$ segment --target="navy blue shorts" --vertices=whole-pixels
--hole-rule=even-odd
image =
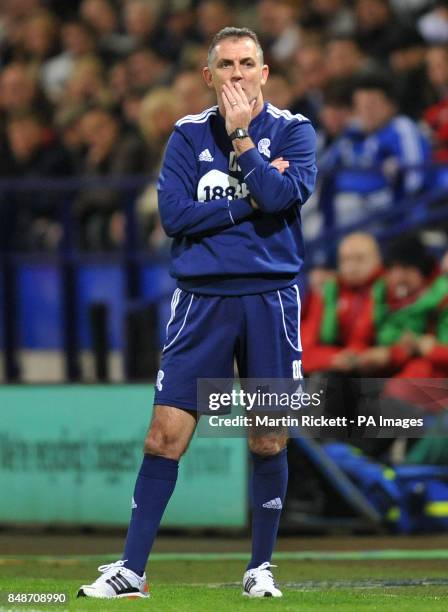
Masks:
[[[283,289],[260,294],[236,296],[213,296],[193,294],[176,288],[171,303],[171,315],[166,328],[166,338],[159,372],[157,377],[154,404],[172,406],[193,411],[197,410],[197,378],[233,378],[235,359],[240,378],[273,378],[296,379],[301,376],[300,297],[297,284]]]

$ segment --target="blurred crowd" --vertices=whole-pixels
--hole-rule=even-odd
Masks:
[[[417,234],[404,235],[391,243],[384,254],[370,233],[356,232],[347,235],[339,244],[336,270],[317,268],[310,273],[310,282],[302,312],[303,369],[311,379],[327,384],[326,409],[331,415],[341,416],[342,406],[348,412],[345,416],[356,419],[357,414],[364,412],[399,417],[418,417],[428,413],[439,414],[446,408],[447,393],[446,384],[434,385],[429,379],[448,379],[448,252],[438,261],[425,246]],[[373,446],[369,442],[369,453],[375,448],[381,452],[391,441],[384,440]],[[376,379],[376,384],[362,385],[357,379]]]
[[[265,98],[277,106],[309,117],[318,131],[319,165],[323,173],[356,165],[381,169],[381,174],[370,181],[342,172],[337,192],[341,194],[332,223],[340,227],[370,212],[386,209],[398,198],[418,194],[432,179],[420,166],[433,160],[448,161],[448,1],[436,0],[261,0],[251,3],[235,0],[73,0],[68,3],[51,0],[3,0],[0,9],[0,178],[107,177],[118,175],[148,175],[148,187],[138,199],[140,245],[155,250],[163,247],[165,240],[158,221],[154,182],[168,135],[179,116],[200,112],[215,101],[200,79],[211,37],[225,25],[251,26],[259,35],[272,74],[265,88]],[[12,229],[5,238],[14,249],[52,251],[61,241],[60,197],[36,191],[23,195],[7,192],[6,216]],[[92,183],[76,195],[73,211],[79,248],[92,251],[120,249],[124,240],[123,197],[105,183],[101,188]],[[305,232],[310,237],[323,227],[318,195],[305,216]]]

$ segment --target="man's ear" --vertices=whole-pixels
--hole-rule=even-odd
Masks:
[[[269,68],[266,64],[262,66],[261,73],[261,84],[263,87],[267,81],[269,73]]]
[[[203,68],[202,73],[203,78],[208,88],[213,89],[213,79],[211,71],[208,66],[207,66]]]

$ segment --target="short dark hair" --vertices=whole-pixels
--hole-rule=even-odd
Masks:
[[[420,238],[417,234],[408,234],[394,240],[389,246],[386,256],[386,267],[389,268],[396,264],[406,267],[410,267],[418,269],[424,277],[428,277],[435,271],[435,259],[429,254]]]
[[[353,85],[353,93],[359,90],[378,90],[382,92],[384,96],[394,103],[397,103],[397,98],[398,96],[396,86],[390,74],[379,70],[370,70],[366,71],[363,71],[355,77]]]
[[[211,67],[216,46],[224,39],[233,38],[250,38],[255,43],[261,64],[264,64],[263,51],[256,33],[248,28],[229,27],[225,27],[218,32],[213,38],[208,50],[207,62],[209,67]]]
[[[338,77],[330,80],[325,86],[322,91],[323,97],[323,105],[338,108],[348,108],[352,106],[352,100],[353,78],[347,77]]]

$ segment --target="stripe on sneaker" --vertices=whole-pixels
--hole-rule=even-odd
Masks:
[[[106,581],[114,590],[117,595],[123,590],[121,586],[118,586],[112,578],[108,579]]]
[[[117,578],[119,578],[126,588],[131,589],[133,588],[129,581],[120,573],[118,575],[117,573]]]
[[[119,574],[116,575],[112,577],[112,578],[119,587],[120,589],[120,591],[126,590],[127,589],[127,585],[124,582],[123,577]]]

